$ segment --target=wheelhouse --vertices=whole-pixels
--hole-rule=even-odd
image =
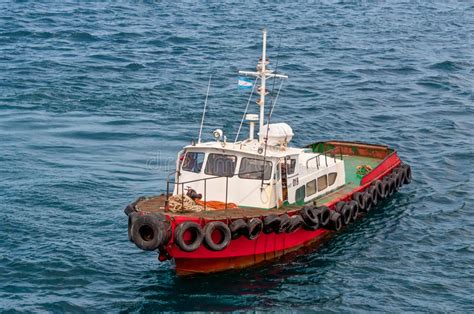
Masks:
[[[176,176],[174,184],[173,194],[185,194],[191,189],[202,195],[202,202],[217,201],[227,204],[232,203],[240,207],[251,207],[268,209],[296,203],[301,204],[312,200],[331,191],[344,184],[344,167],[342,159],[313,152],[307,149],[272,147],[264,154],[260,151],[250,142],[230,144],[211,142],[186,146],[178,156]]]

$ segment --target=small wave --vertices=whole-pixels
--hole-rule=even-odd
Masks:
[[[99,40],[97,37],[89,33],[85,32],[72,32],[74,33],[70,33],[69,36],[70,38],[76,41],[83,42],[91,42]]]
[[[145,66],[139,63],[131,63],[127,65],[126,68],[130,70],[139,70],[145,68]]]
[[[462,69],[462,67],[460,63],[447,60],[442,62],[436,63],[430,66],[429,68],[434,69],[442,70],[447,71],[454,71]]]
[[[177,36],[171,36],[167,38],[167,41],[172,43],[175,44],[182,44],[194,42],[192,38]]]

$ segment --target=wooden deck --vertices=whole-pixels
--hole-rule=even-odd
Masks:
[[[209,219],[225,219],[248,218],[265,216],[271,214],[281,214],[300,209],[302,205],[290,205],[279,208],[266,209],[245,207],[241,207],[223,210],[215,210],[209,209],[198,212],[192,212],[194,211],[176,213],[170,212],[165,212],[165,203],[166,197],[163,193],[162,195],[148,197],[144,200],[138,202],[136,205],[137,210],[140,211],[152,213],[164,213],[172,217],[177,216],[184,217],[188,216],[189,217]],[[348,193],[354,189],[357,185],[349,184],[351,185],[346,185],[315,200],[318,205],[322,205],[334,199],[342,196]]]

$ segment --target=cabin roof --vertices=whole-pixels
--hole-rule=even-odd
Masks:
[[[263,157],[265,152],[259,153],[259,148],[264,146],[258,143],[258,140],[246,140],[233,143],[226,142],[228,143],[214,141],[198,143],[193,145],[188,145],[184,147],[184,150],[189,151],[201,151],[206,152],[213,151],[217,151],[221,153],[236,154],[245,154],[254,155],[257,157]],[[272,146],[267,146],[266,157],[272,158],[276,158],[283,157],[290,155],[299,155],[309,149],[288,147]]]

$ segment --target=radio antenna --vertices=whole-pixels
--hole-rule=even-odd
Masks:
[[[202,117],[199,132],[198,139],[198,143],[201,143],[202,132],[205,116],[208,99],[210,88],[212,77],[212,72],[209,77],[209,79],[206,96],[204,105]]]

